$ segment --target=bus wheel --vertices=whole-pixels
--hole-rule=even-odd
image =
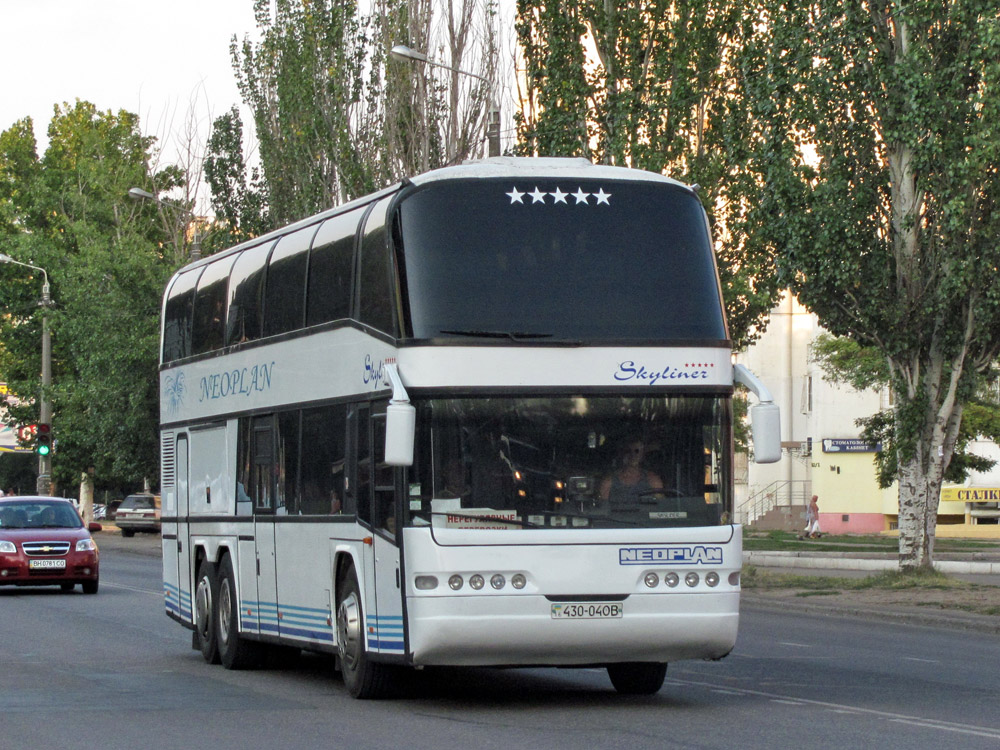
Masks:
[[[366,652],[363,611],[358,582],[353,567],[349,567],[341,577],[338,588],[336,624],[341,671],[345,685],[352,696],[361,699],[379,698],[386,695],[390,680],[390,670],[388,666],[370,661]]]
[[[633,695],[650,695],[659,691],[663,685],[668,665],[664,663],[651,663],[637,662],[635,663],[621,663],[608,665],[607,669],[611,682],[618,693]]]
[[[220,657],[215,623],[217,616],[215,605],[218,593],[218,583],[214,565],[206,559],[199,564],[195,589],[195,631],[198,647],[207,663],[220,664]]]
[[[259,665],[261,646],[239,635],[239,623],[240,619],[239,602],[231,559],[227,554],[222,560],[219,571],[216,627],[216,635],[220,660],[225,668],[233,670],[247,669]]]

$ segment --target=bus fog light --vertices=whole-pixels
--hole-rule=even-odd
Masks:
[[[729,573],[728,581],[731,586],[740,586],[740,581],[741,575],[739,571]]]
[[[677,573],[674,572],[670,572],[664,575],[664,583],[671,588],[676,587],[679,583],[679,577]]]
[[[644,582],[646,586],[650,588],[654,588],[658,585],[659,581],[659,576],[654,572],[647,572],[644,577]]]
[[[490,583],[493,588],[497,590],[501,589],[505,586],[506,582],[505,577],[500,574],[495,574],[490,578]]]
[[[719,584],[720,580],[719,574],[713,571],[708,573],[705,578],[705,581],[708,586],[713,587],[717,586]]]
[[[452,575],[449,579],[448,584],[451,589],[456,591],[461,589],[464,582],[462,576],[455,574],[457,575]]]
[[[485,581],[482,575],[476,574],[469,579],[469,583],[471,587],[475,590],[479,590],[483,588]]]
[[[512,576],[511,583],[514,588],[519,590],[524,588],[526,584],[526,579],[524,575],[519,573]]]
[[[438,587],[438,580],[435,576],[425,575],[416,576],[415,583],[415,587],[419,590],[432,590]]]
[[[700,578],[698,573],[692,571],[688,573],[685,577],[685,581],[686,585],[690,587],[694,587],[698,585]]]

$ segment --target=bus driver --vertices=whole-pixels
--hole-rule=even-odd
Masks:
[[[611,507],[635,506],[642,494],[662,490],[664,485],[660,477],[656,474],[643,468],[642,463],[645,456],[645,446],[641,440],[630,440],[625,445],[619,458],[619,468],[609,476],[602,480],[599,489],[600,500],[609,502]]]

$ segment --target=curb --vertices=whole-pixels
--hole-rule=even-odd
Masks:
[[[923,611],[913,608],[899,609],[864,607],[848,604],[823,604],[816,602],[803,602],[786,599],[777,600],[744,591],[741,595],[741,607],[785,613],[792,612],[804,614],[854,618],[866,620],[889,621],[903,624],[971,631],[989,634],[1000,634],[1000,618],[994,616],[965,613]]]
[[[816,553],[788,552],[777,551],[773,552],[745,551],[743,556],[744,564],[766,567],[788,567],[845,570],[878,571],[899,569],[898,561],[894,559],[876,559],[841,556],[821,557]],[[943,573],[985,575],[1000,575],[1000,562],[954,561],[939,561],[934,564],[934,568]]]

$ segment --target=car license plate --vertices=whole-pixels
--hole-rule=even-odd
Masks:
[[[29,561],[29,568],[34,569],[64,569],[66,566],[66,560],[62,559],[37,559]]]
[[[552,603],[551,608],[551,618],[556,619],[614,619],[623,617],[623,602],[587,602],[585,603]]]

